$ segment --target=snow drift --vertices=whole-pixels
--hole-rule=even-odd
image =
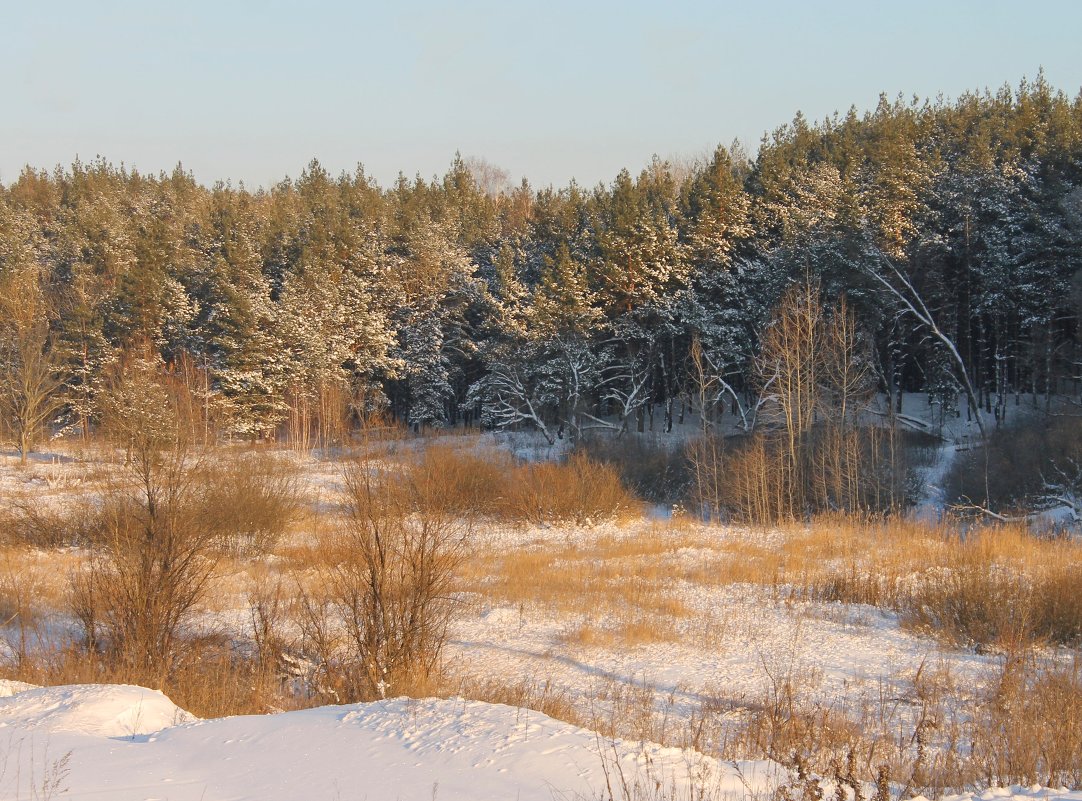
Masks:
[[[549,801],[554,797],[599,797],[605,785],[601,755],[633,777],[647,761],[652,774],[685,789],[700,774],[738,788],[735,772],[697,754],[650,744],[608,743],[590,732],[520,708],[458,700],[393,700],[267,715],[197,721],[156,691],[131,686],[85,685],[27,690],[0,701],[0,743],[6,766],[0,785],[1,799],[29,798],[50,769],[65,767],[63,798],[119,801],[224,799],[261,801],[363,799],[370,801],[402,799],[509,799]],[[70,753],[66,766],[58,763]]]

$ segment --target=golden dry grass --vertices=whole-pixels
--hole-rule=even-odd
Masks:
[[[687,562],[680,550],[703,545],[696,535],[662,526],[630,525],[619,529],[617,534],[608,533],[578,541],[479,551],[463,568],[463,588],[491,602],[509,605],[536,605],[563,615],[579,615],[583,620],[566,635],[566,642],[577,645],[614,647],[672,640],[681,636],[675,622],[688,618],[692,613],[681,597],[681,583],[685,578]]]
[[[568,648],[615,650],[677,640],[712,647],[706,634],[725,639],[724,626],[687,598],[689,588],[748,584],[769,588],[779,597],[840,600],[897,609],[906,623],[938,633],[956,643],[995,642],[1013,655],[1030,653],[1033,641],[1078,642],[1082,608],[1082,545],[1064,540],[1041,540],[1016,525],[971,530],[966,534],[913,522],[826,518],[764,530],[704,526],[685,517],[663,522],[645,521],[604,478],[600,493],[575,489],[561,514],[507,511],[531,507],[508,504],[506,476],[528,477],[532,468],[463,450],[458,440],[447,440],[429,448],[421,468],[445,479],[430,500],[471,514],[480,511],[495,524],[528,525],[531,519],[572,521],[598,497],[609,498],[608,525],[573,527],[568,538],[529,543],[529,530],[515,534],[522,544],[486,546],[483,539],[461,570],[461,589],[484,603],[547,609],[570,621],[561,643]],[[689,724],[667,721],[653,688],[621,685],[589,692],[595,711],[547,683],[481,683],[465,679],[437,690],[527,707],[622,736],[642,736],[676,745],[693,744],[732,759],[815,750],[818,771],[831,776],[831,761],[857,753],[864,778],[872,779],[878,759],[888,763],[895,781],[931,788],[1005,780],[1082,782],[1078,720],[1082,691],[1077,665],[1071,669],[1009,661],[980,699],[992,711],[963,722],[950,718],[948,702],[962,691],[929,667],[923,677],[898,677],[907,708],[925,710],[938,728],[920,735],[975,744],[973,757],[948,752],[919,765],[912,721],[889,717],[882,708],[823,709],[805,686],[814,675],[782,675],[763,698],[706,700]],[[301,587],[315,595],[320,567],[335,555],[324,546],[335,529],[340,499],[333,484],[307,485],[309,496],[266,554],[232,553],[220,559],[206,609],[219,612],[245,607],[259,589],[279,585],[288,596]],[[254,712],[316,702],[284,692],[271,647],[264,658],[245,656],[220,637],[208,636],[195,641],[166,689],[180,704],[202,715]],[[67,608],[68,575],[82,566],[83,550],[12,547],[0,551],[2,600],[28,620]],[[84,652],[69,648],[37,661],[8,667],[7,675],[38,683],[124,680]],[[416,468],[416,451],[404,448],[389,455],[392,469]],[[560,465],[559,481],[578,482],[573,468]],[[58,500],[83,488],[75,485],[57,492]],[[555,491],[542,480],[530,493]],[[906,745],[891,745],[905,726]],[[289,624],[287,607],[280,623]]]

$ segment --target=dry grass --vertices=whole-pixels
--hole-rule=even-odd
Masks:
[[[182,660],[158,686],[180,707],[200,717],[208,718],[245,714],[260,714],[311,705],[315,702],[302,695],[290,693],[277,669],[267,666],[237,650],[226,637],[204,636],[187,641]],[[38,651],[33,658],[5,667],[3,677],[39,685],[57,685],[95,683],[131,683],[131,674],[125,669],[110,665],[107,661],[77,645],[69,644]]]
[[[550,680],[540,682],[524,679],[516,683],[511,683],[494,680],[480,680],[470,677],[466,677],[444,689],[450,693],[473,700],[506,705],[539,712],[556,719],[580,726],[586,726],[587,720],[580,712],[574,698],[565,690],[558,689]]]
[[[666,529],[652,527],[622,536],[605,535],[591,541],[507,551],[480,553],[464,567],[464,587],[488,600],[509,605],[537,605],[564,615],[580,615],[584,620],[566,636],[568,642],[583,645],[623,646],[673,640],[681,635],[674,623],[688,617],[691,613],[681,598],[678,578],[686,561],[677,553],[681,544],[693,542],[680,534],[665,536]]]
[[[583,453],[572,454],[565,462],[522,463],[503,452],[478,452],[439,443],[426,447],[422,456],[410,469],[439,475],[441,485],[430,501],[444,510],[467,516],[489,518],[505,522],[541,524],[568,520],[581,525],[599,522],[638,512],[642,505],[623,485],[615,468],[592,460]]]
[[[1082,787],[1082,666],[1077,659],[1070,665],[1059,664],[1042,670],[1031,653],[1023,651],[1006,657],[1001,671],[984,701],[984,714],[978,716],[972,727],[972,768],[979,781],[989,786],[1012,784]]]
[[[561,642],[576,647],[614,649],[663,642],[682,640],[682,633],[670,627],[660,626],[654,617],[645,615],[612,624],[610,621],[586,620],[562,636]]]
[[[593,462],[533,466],[471,450],[454,438],[424,448],[385,448],[378,468],[394,479],[422,481],[427,491],[410,501],[410,514],[436,513],[512,524],[566,522],[575,535],[540,543],[475,550],[457,569],[456,587],[489,604],[543,608],[571,621],[562,638],[564,648],[617,650],[675,640],[705,643],[700,631],[718,622],[689,604],[688,586],[758,585],[779,598],[835,600],[896,609],[906,624],[939,634],[950,642],[992,644],[1008,653],[983,690],[961,685],[940,666],[927,665],[915,676],[893,676],[877,697],[867,686],[826,704],[813,668],[762,666],[770,685],[760,698],[710,696],[689,719],[649,685],[616,681],[572,695],[548,682],[505,683],[435,677],[426,690],[527,707],[611,735],[693,747],[731,760],[772,756],[793,768],[792,797],[814,789],[808,776],[871,781],[886,774],[895,785],[928,795],[1004,782],[1082,784],[1082,678],[1079,667],[1038,658],[1033,642],[1080,643],[1082,546],[1068,541],[1036,539],[1019,527],[972,529],[964,535],[916,523],[829,518],[767,530],[706,527],[688,519],[581,527],[573,522],[620,518],[635,502]],[[205,716],[276,710],[323,702],[329,697],[297,659],[305,653],[293,597],[301,589],[314,599],[326,584],[326,567],[342,555],[327,547],[343,508],[333,484],[326,499],[303,505],[268,543],[271,559],[261,549],[234,549],[220,558],[205,604],[222,612],[243,604],[251,610],[251,631],[225,636],[185,630],[183,646],[162,687],[179,705]],[[4,673],[34,683],[131,680],[92,651],[53,643],[52,651],[33,651],[43,621],[68,605],[66,575],[81,569],[87,551],[55,546],[71,540],[47,532],[72,524],[62,519],[26,538],[49,548],[9,547],[0,552],[0,600],[25,637]]]
[[[536,604],[562,614],[582,614],[586,621],[567,635],[568,642],[586,645],[661,641],[675,637],[672,621],[690,614],[681,599],[680,583],[702,586],[753,584],[771,588],[774,596],[868,604],[899,611],[906,625],[936,634],[954,644],[994,645],[1005,649],[1021,643],[1048,642],[1077,646],[1082,638],[1082,545],[1068,540],[1037,539],[1020,526],[972,530],[964,537],[946,530],[904,521],[864,522],[833,518],[760,535],[736,530],[726,531],[658,524],[624,529],[620,534],[479,555],[467,569],[467,587],[486,598],[511,605]]]
[[[1040,539],[1021,526],[1006,525],[960,530],[895,519],[872,521],[830,516],[806,525],[788,525],[765,532],[670,525],[642,526],[623,536],[495,555],[484,563],[484,591],[512,602],[533,601],[564,611],[583,611],[583,604],[604,603],[604,593],[633,604],[644,587],[662,595],[675,579],[701,586],[752,584],[771,588],[775,596],[875,605],[900,612],[904,624],[942,636],[953,644],[997,645],[1004,648],[1023,643],[1047,642],[1078,646],[1082,639],[1082,543],[1068,539]]]
[[[1042,641],[1071,645],[1082,644],[1082,544],[1068,539],[1039,539],[1022,526],[999,526],[969,530],[964,536],[945,530],[898,522],[866,525],[837,523],[790,542],[802,564],[798,587],[813,597],[893,608],[901,613],[906,624],[942,635],[954,643],[994,644],[1003,647]],[[833,534],[833,542],[823,542],[824,532]]]

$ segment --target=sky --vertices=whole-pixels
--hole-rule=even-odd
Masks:
[[[455,154],[484,159],[535,186],[608,183],[623,166],[638,171],[653,157],[691,160],[739,138],[752,153],[763,135],[792,119],[798,110],[813,121],[850,108],[873,109],[880,94],[931,97],[1017,84],[1043,68],[1048,83],[1074,97],[1082,87],[1082,1],[908,0],[903,3],[796,0],[765,2],[545,0],[541,2],[300,2],[209,0],[116,2],[0,0],[0,182],[11,183],[25,165],[46,169],[100,156],[145,172],[169,171],[179,162],[203,184],[225,179],[256,188],[299,174],[313,157],[334,173],[361,165],[384,186],[402,173],[429,177],[446,172]]]

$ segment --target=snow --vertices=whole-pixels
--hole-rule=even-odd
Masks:
[[[519,708],[457,699],[400,699],[266,715],[197,721],[156,691],[132,686],[84,685],[23,690],[0,704],[0,801],[42,797],[41,788],[53,783],[52,797],[121,801],[243,801],[443,799],[544,801],[604,797],[607,773],[615,784],[624,779],[652,793],[659,782],[662,794],[636,797],[700,797],[714,799],[764,797],[782,776],[770,762],[721,763],[691,751],[643,743],[605,740],[592,732]],[[943,797],[943,801],[1082,801],[1082,791],[1035,787],[1010,787]]]
[[[0,725],[6,732],[6,769],[0,782],[0,800],[27,797],[49,767],[70,754],[63,779],[64,798],[120,801],[221,799],[261,801],[352,798],[379,799],[518,799],[522,801],[599,796],[605,784],[603,755],[611,772],[616,759],[626,776],[638,776],[648,763],[650,775],[685,790],[697,782],[727,793],[739,791],[750,776],[762,775],[767,766],[751,762],[737,770],[691,752],[644,743],[604,742],[592,732],[519,708],[459,700],[395,700],[198,722],[157,691],[128,686],[97,685],[32,689],[15,695],[0,706]]]
[[[939,801],[1034,801],[1038,799],[1050,801],[1082,801],[1082,790],[1070,791],[1064,788],[1047,788],[1038,786],[1022,787],[1016,785],[1008,787],[991,788],[980,793],[967,793],[941,796]],[[911,801],[929,801],[923,796],[915,796]]]
[[[174,704],[162,692],[130,685],[108,685],[90,684],[27,689],[0,700],[0,726],[32,729],[39,732],[64,732],[109,738],[141,736],[196,719]]]
[[[199,722],[158,691],[139,687],[96,685],[43,688],[0,680],[0,799],[32,798],[31,786],[70,753],[63,781],[67,799],[262,799],[595,798],[604,793],[604,760],[615,754],[632,774],[643,767],[685,786],[703,770],[712,778],[712,797],[770,796],[775,774],[769,763],[741,763],[739,771],[692,752],[633,742],[611,744],[590,731],[518,708],[457,700],[392,701]],[[605,609],[583,612],[477,594],[462,598],[447,651],[455,675],[513,685],[525,680],[566,694],[582,721],[603,720],[617,695],[641,690],[677,729],[711,703],[753,705],[765,698],[774,679],[800,676],[803,701],[855,712],[885,696],[898,698],[898,730],[911,731],[909,696],[913,677],[925,664],[944,671],[970,698],[980,690],[998,663],[994,656],[959,650],[900,626],[896,615],[873,607],[803,601],[765,585],[685,582],[684,571],[710,560],[732,539],[768,548],[781,533],[708,526],[698,538],[693,521],[598,522],[594,527],[490,525],[477,535],[480,552],[492,554],[633,537],[650,528],[653,536],[674,538],[666,557],[674,575],[669,589],[688,613],[665,622],[670,628],[659,641],[608,643],[568,637],[585,624],[606,627]],[[60,503],[80,465],[66,463],[0,472],[0,483]],[[248,622],[240,573],[233,594],[222,594],[200,622],[244,640]],[[924,470],[925,499],[915,514],[935,516],[944,503],[936,492],[958,445],[944,441]],[[333,461],[301,460],[304,479],[320,505],[333,503],[341,479]],[[1052,799],[1082,801],[1082,793],[1043,788],[1011,788],[952,797],[954,801]],[[529,448],[529,436],[498,443],[490,434],[475,446]],[[634,731],[634,735],[673,741],[662,733]],[[41,625],[60,626],[51,616]]]
[[[36,689],[35,685],[30,684],[23,682],[11,680],[0,680],[0,698],[7,698],[17,693],[32,689]]]
[[[693,612],[689,618],[672,622],[676,636],[672,641],[606,646],[569,644],[564,635],[583,620],[527,604],[523,607],[495,606],[459,619],[454,625],[449,649],[453,666],[465,674],[503,682],[525,677],[570,694],[579,706],[604,714],[604,704],[596,702],[618,686],[649,689],[659,713],[668,709],[682,719],[690,719],[706,700],[753,704],[767,698],[773,679],[802,676],[801,692],[806,701],[859,711],[864,704],[875,701],[886,686],[900,692],[924,664],[940,666],[975,693],[995,667],[995,657],[947,648],[930,638],[901,628],[896,615],[870,606],[771,599],[769,590],[745,585],[706,587],[684,584],[681,598]],[[900,715],[913,712],[908,707],[897,710]]]

